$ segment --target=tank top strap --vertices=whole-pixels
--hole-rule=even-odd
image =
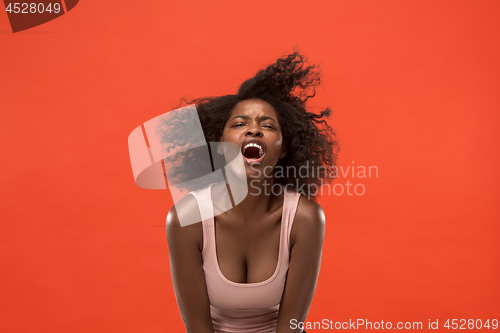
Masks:
[[[192,194],[195,198],[198,204],[199,209],[202,221],[208,220],[209,219],[213,217],[213,206],[210,197],[211,186],[197,191],[190,192],[189,194]]]
[[[283,213],[283,219],[282,223],[284,223],[286,232],[285,243],[288,250],[290,249],[290,241],[291,231],[296,213],[300,197],[300,193],[285,188],[284,194]]]
[[[214,229],[214,215],[213,204],[211,198],[211,186],[197,191],[195,191],[188,193],[193,195],[197,202],[200,214],[202,220],[203,238],[203,246],[202,255],[204,255],[208,248],[210,244],[211,237],[211,233]]]

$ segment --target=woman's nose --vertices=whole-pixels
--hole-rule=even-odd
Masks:
[[[259,137],[262,136],[262,132],[260,128],[261,127],[255,126],[250,126],[247,131],[247,135],[251,136],[255,136]]]

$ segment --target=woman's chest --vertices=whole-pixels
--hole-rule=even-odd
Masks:
[[[233,282],[240,283],[256,283],[268,280],[277,271],[280,251],[280,241],[282,232],[281,223],[281,216],[270,216],[256,221],[240,223],[232,219],[216,218],[214,223],[216,255],[218,265],[221,272],[225,278]]]

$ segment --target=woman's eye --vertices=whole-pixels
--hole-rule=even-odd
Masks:
[[[233,127],[238,127],[243,126],[245,125],[241,123],[237,123],[232,126]]]
[[[274,126],[266,124],[267,125],[263,125],[264,128],[274,129]]]

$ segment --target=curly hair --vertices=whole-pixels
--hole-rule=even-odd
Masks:
[[[287,155],[278,161],[275,170],[275,182],[296,190],[308,186],[321,186],[335,178],[336,174],[331,172],[335,167],[340,146],[335,132],[324,119],[332,113],[329,107],[317,114],[310,112],[306,109],[306,101],[310,98],[315,96],[315,87],[320,84],[320,74],[315,65],[307,65],[305,57],[301,55],[295,50],[293,53],[278,59],[275,63],[262,70],[258,71],[256,75],[242,83],[235,95],[199,98],[189,102],[195,104],[204,134],[206,142],[217,142],[222,135],[225,126],[233,109],[239,102],[250,99],[260,99],[270,104],[275,109],[282,131],[283,139],[287,149]],[[206,173],[207,167],[199,163],[202,158],[195,148],[190,151],[177,155],[168,162],[172,165],[168,178],[175,179],[177,183],[182,183]],[[163,141],[173,140],[172,133],[167,130],[173,126],[170,119],[168,125],[165,121],[158,133],[163,136]],[[296,172],[289,174],[290,167],[295,170],[305,170],[298,178]],[[223,163],[214,160],[216,154],[212,154],[211,158],[214,165]]]

